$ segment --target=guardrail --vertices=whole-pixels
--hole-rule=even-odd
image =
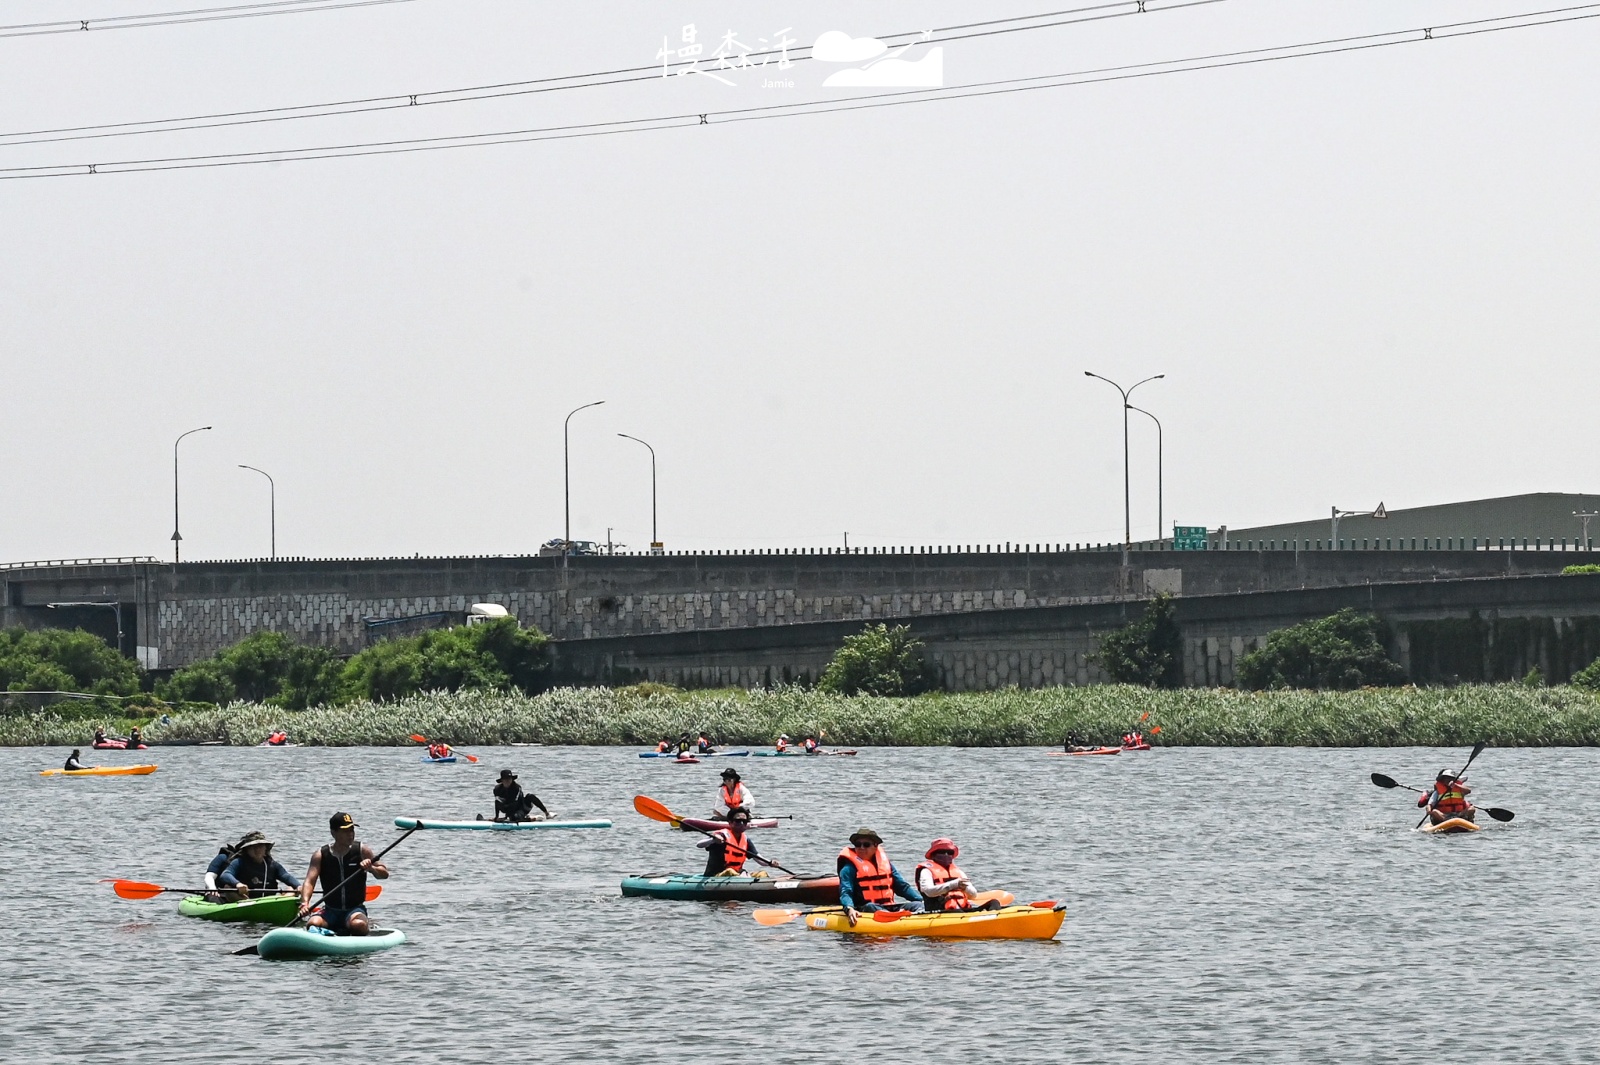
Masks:
[[[114,557],[43,560],[0,563],[0,571],[23,569],[61,568],[77,566],[107,565],[154,564],[158,561],[153,556],[120,556]]]

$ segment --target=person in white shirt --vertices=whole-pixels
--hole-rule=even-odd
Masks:
[[[992,900],[974,906],[973,898],[977,893],[972,883],[954,861],[960,850],[953,841],[947,838],[940,838],[933,841],[925,855],[925,861],[917,865],[915,872],[915,887],[924,900],[927,910],[931,912],[959,910],[1000,908],[1000,902]]]

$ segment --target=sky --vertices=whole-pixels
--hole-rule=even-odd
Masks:
[[[1593,377],[1599,351],[1595,106],[1600,19],[1157,76],[800,116],[747,109],[897,91],[822,85],[852,63],[808,60],[708,75],[655,76],[661,49],[737,43],[919,33],[903,62],[938,54],[947,87],[1398,31],[1557,7],[1532,0],[1251,0],[1110,5],[1096,21],[978,37],[946,26],[1089,7],[1091,3],[588,2],[416,0],[172,25],[0,38],[0,561],[171,553],[174,439],[190,428],[180,450],[184,559],[265,557],[270,533],[266,472],[275,480],[278,554],[318,557],[527,553],[564,532],[563,419],[570,418],[571,536],[644,548],[651,540],[651,485],[648,440],[658,456],[659,535],[670,550],[940,544],[1113,542],[1124,531],[1122,409],[1113,387],[1163,373],[1133,396],[1163,424],[1160,470],[1154,422],[1130,422],[1131,532],[1142,540],[1173,524],[1242,527],[1387,504],[1392,509],[1532,491],[1596,492]],[[86,165],[554,127],[608,134],[347,158],[90,175]],[[415,94],[418,107],[122,137],[30,143],[27,132]],[[3,26],[228,6],[223,0],[5,0]],[[479,101],[429,103],[440,90],[645,67],[635,80]],[[662,115],[690,116],[672,129],[591,126]]]

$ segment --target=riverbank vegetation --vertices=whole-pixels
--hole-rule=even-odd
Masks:
[[[285,728],[296,743],[315,745],[407,745],[412,732],[464,746],[522,743],[647,746],[662,738],[704,729],[723,745],[766,746],[781,732],[793,737],[821,734],[829,745],[1056,746],[1070,729],[1094,741],[1112,741],[1150,712],[1143,729],[1160,724],[1159,746],[1345,746],[1468,745],[1481,739],[1501,746],[1600,745],[1600,695],[1579,687],[1532,688],[1516,683],[1489,686],[1367,689],[1346,692],[1198,690],[1158,690],[1122,685],[893,697],[837,695],[794,687],[768,691],[678,691],[654,684],[625,689],[559,689],[533,695],[478,690],[417,695],[390,702],[361,702],[297,711],[256,703],[172,714],[145,729],[154,743],[211,741],[254,746],[272,729]],[[47,712],[0,718],[0,745],[82,745],[96,722],[64,720]]]

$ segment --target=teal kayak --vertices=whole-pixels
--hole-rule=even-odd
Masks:
[[[299,899],[298,894],[282,894],[231,902],[211,902],[201,895],[186,896],[179,901],[179,914],[186,916],[225,922],[254,922],[286,926],[298,913]]]
[[[783,877],[711,876],[677,873],[647,873],[628,877],[621,882],[621,894],[625,897],[647,897],[685,901],[733,901],[817,904],[838,903],[840,887],[838,876]]]
[[[412,818],[398,817],[394,819],[395,826],[402,829],[510,831],[548,829],[600,829],[613,827],[610,820],[554,820],[511,822],[483,820],[464,821],[424,820]]]
[[[405,934],[398,930],[390,930],[365,936],[326,935],[297,928],[278,928],[270,931],[261,938],[257,948],[260,957],[267,960],[283,960],[304,959],[328,956],[349,956],[373,953],[392,948],[406,941]]]

